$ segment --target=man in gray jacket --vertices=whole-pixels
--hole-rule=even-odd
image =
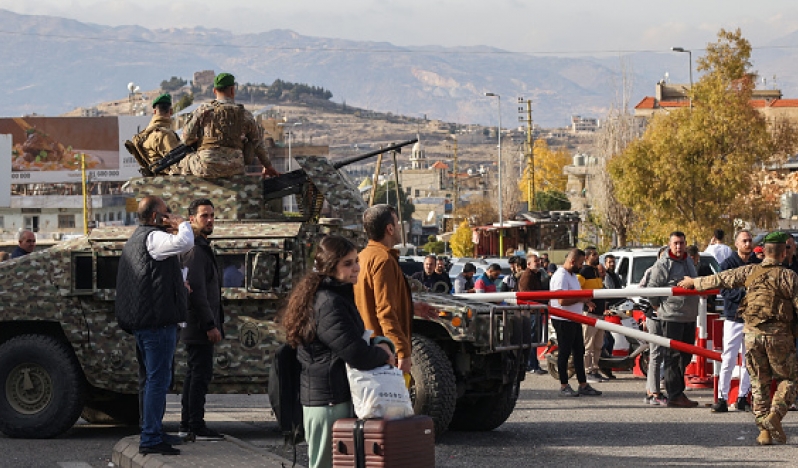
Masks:
[[[662,323],[664,337],[694,345],[699,300],[697,296],[681,296],[679,297],[650,297],[650,301],[656,311],[656,315]],[[686,253],[685,233],[678,231],[670,233],[668,249],[654,265],[647,287],[674,287],[685,277],[693,277],[697,275],[693,261]],[[685,387],[684,372],[692,358],[691,354],[669,348],[664,351],[665,385],[668,396],[668,407],[696,407],[698,403],[687,398],[684,394]]]

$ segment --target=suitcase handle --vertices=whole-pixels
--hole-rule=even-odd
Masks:
[[[364,434],[364,427],[365,421],[360,419],[355,422],[353,431],[355,451],[355,468],[366,468],[366,462]]]

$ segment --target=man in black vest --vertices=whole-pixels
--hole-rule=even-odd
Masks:
[[[117,278],[116,319],[122,329],[135,335],[140,358],[139,365],[145,372],[141,413],[142,419],[139,452],[144,454],[155,453],[167,455],[176,455],[181,452],[164,441],[162,427],[167,392],[171,382],[173,356],[175,351],[178,324],[185,321],[187,302],[187,292],[178,256],[193,248],[194,237],[190,224],[178,215],[170,214],[164,201],[158,197],[149,196],[142,199],[138,207],[139,226],[124,246],[120,260]],[[174,235],[167,233],[167,229],[178,232]]]
[[[222,340],[224,319],[221,303],[221,292],[222,282],[216,259],[208,238],[213,233],[214,223],[214,205],[209,199],[196,199],[188,207],[189,220],[194,231],[194,247],[180,258],[183,266],[188,269],[188,281],[191,291],[188,302],[188,314],[186,327],[181,330],[181,339],[186,345],[187,357],[187,369],[183,387],[180,432],[181,437],[192,433],[197,440],[221,440],[225,436],[207,427],[204,418],[204,408],[208,387],[213,375],[213,366],[214,344]]]

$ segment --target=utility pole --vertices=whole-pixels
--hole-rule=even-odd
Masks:
[[[453,166],[453,182],[454,194],[452,210],[453,216],[457,208],[457,204],[459,197],[458,165],[457,144],[457,139],[456,134],[451,136],[454,141]]]
[[[402,241],[403,247],[407,246],[406,236],[403,222],[402,207],[400,195],[399,180],[398,167],[397,156],[398,150],[392,151],[393,158],[395,186],[395,190],[397,199],[397,209],[399,222]]]
[[[376,192],[379,179],[379,175],[381,170],[381,165],[382,161],[383,153],[379,153],[376,165],[375,171],[373,177],[372,187],[369,202],[369,207],[373,206],[376,195]],[[387,199],[387,189],[386,191],[386,201]],[[382,149],[382,146],[379,147]]]
[[[533,146],[533,133],[531,99],[525,101],[523,97],[518,97],[518,104],[526,103],[526,109],[522,106],[518,106],[519,118],[520,122],[526,121],[527,125],[527,138],[526,145],[528,165],[527,168],[530,173],[527,183],[527,188],[528,210],[532,211],[537,208],[535,181],[535,168]],[[523,117],[525,112],[526,118]]]

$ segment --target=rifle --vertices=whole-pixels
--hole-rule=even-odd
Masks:
[[[188,155],[197,149],[193,146],[187,146],[181,143],[160,160],[152,164],[149,168],[153,175],[157,175],[172,166],[178,163]]]
[[[303,169],[298,169],[280,175],[275,177],[268,178],[263,180],[264,199],[268,200],[302,193],[304,184],[309,181],[307,175]],[[400,152],[402,147],[416,143],[418,139],[413,139],[364,154],[353,156],[331,164],[336,170],[340,168],[386,152],[397,150]]]

